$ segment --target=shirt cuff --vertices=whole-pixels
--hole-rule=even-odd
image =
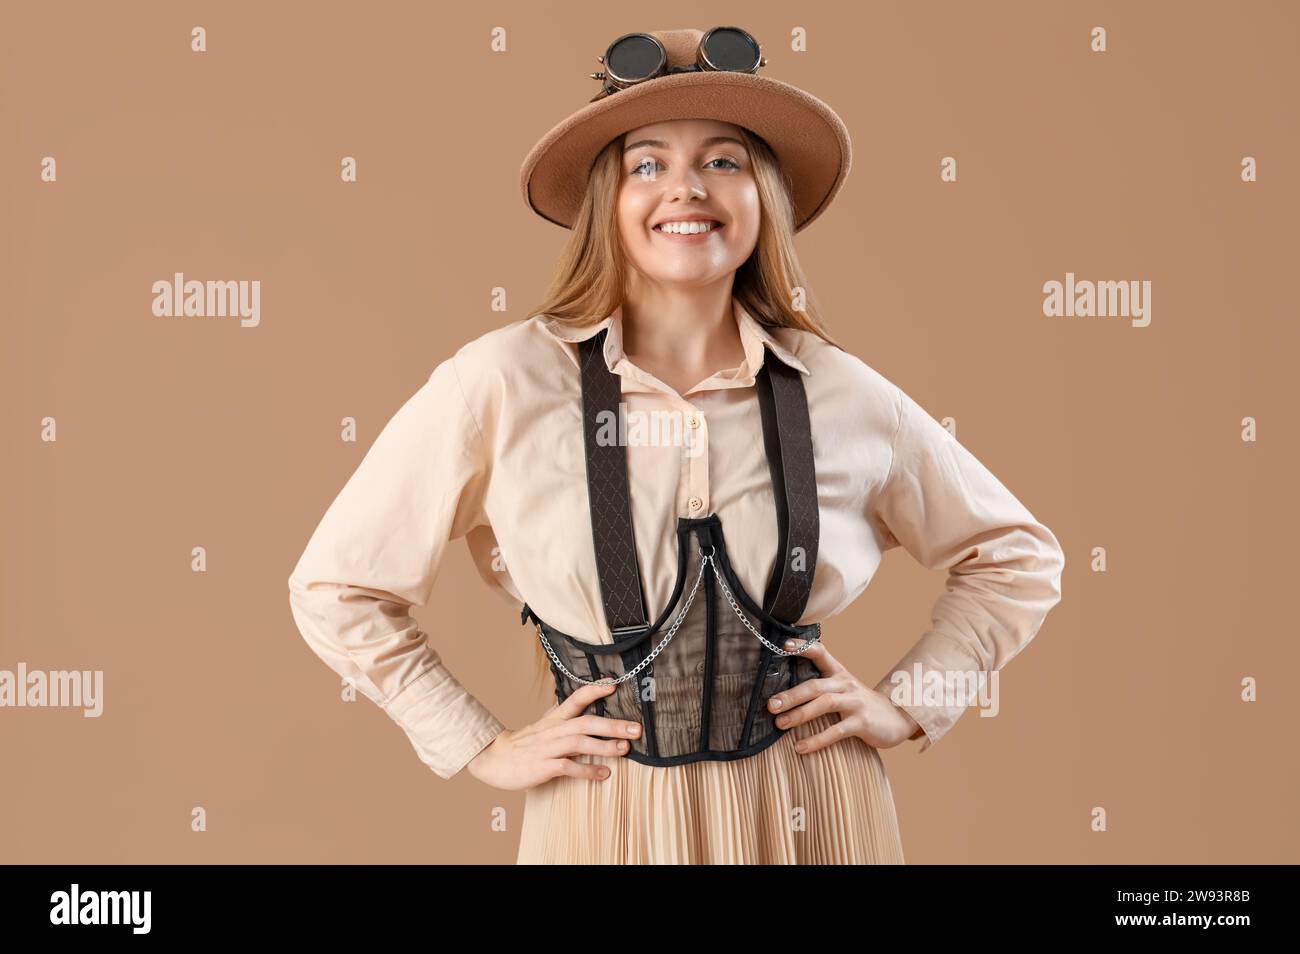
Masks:
[[[390,717],[402,727],[420,758],[441,778],[451,779],[495,739],[506,726],[440,663],[407,686],[383,707]]]
[[[924,732],[918,754],[925,752],[951,729],[970,706],[960,700],[945,698],[935,702],[924,701],[928,685],[946,686],[955,672],[961,673],[970,688],[980,676],[980,667],[958,641],[939,630],[931,630],[925,634],[874,688],[912,716]],[[903,673],[903,681],[894,680],[895,673]],[[894,693],[901,693],[905,698],[895,700]],[[913,685],[917,686],[917,695],[913,696]]]

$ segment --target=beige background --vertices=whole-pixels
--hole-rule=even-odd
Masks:
[[[369,701],[340,702],[336,678],[300,639],[288,611],[286,578],[317,522],[389,416],[460,343],[531,312],[565,236],[523,206],[516,173],[532,142],[594,92],[595,56],[620,32],[738,22],[764,41],[769,74],[805,87],[841,112],[854,135],[855,167],[835,204],[798,242],[833,334],[937,417],[956,417],[959,437],[1057,534],[1068,552],[1063,599],[1031,646],[1003,672],[1001,716],[968,715],[925,756],[911,743],[886,752],[909,862],[1294,862],[1300,859],[1294,684],[1300,653],[1293,614],[1297,379],[1298,15],[1290,3],[1079,3],[657,4],[650,11],[599,3],[372,4],[5,3],[0,38],[3,522],[0,668],[104,669],[105,714],[96,720],[65,709],[0,709],[0,862],[514,861],[523,796],[430,773],[397,726]],[[455,545],[422,619],[454,672],[511,726],[531,721],[549,701],[536,686],[531,631],[478,581],[463,544]],[[923,630],[943,580],[894,550],[864,597],[825,628],[830,646],[870,685]],[[153,317],[151,284],[177,271],[197,280],[261,280],[262,323]],[[1153,322],[1043,317],[1041,285],[1070,272],[1090,280],[1152,280]],[[944,155],[958,158],[958,183],[938,181]],[[1089,30],[1107,27],[1109,52],[1090,52]],[[1239,181],[1244,155],[1258,158],[1259,182]],[[359,182],[339,181],[345,155],[358,157]],[[58,159],[58,183],[40,182],[42,157]],[[357,443],[339,440],[342,417],[359,420]],[[207,28],[207,53],[190,52],[192,26]],[[1245,676],[1259,679],[1259,702],[1239,700]],[[44,416],[58,419],[58,443],[39,440]],[[208,572],[190,572],[193,546],[207,548]],[[808,30],[808,53],[788,50],[793,28]],[[490,52],[491,28],[507,30],[508,53]],[[489,310],[494,286],[508,290],[508,313]],[[1257,418],[1258,442],[1240,440],[1242,417]],[[1092,548],[1107,549],[1108,572],[1090,571]],[[506,808],[510,831],[490,830],[495,806]],[[189,830],[194,807],[207,810],[208,831]],[[1107,810],[1108,831],[1089,830],[1094,807]]]

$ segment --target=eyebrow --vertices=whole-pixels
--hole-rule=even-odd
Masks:
[[[643,139],[625,146],[624,154],[641,147],[652,147],[664,149],[668,149],[669,145],[666,141],[651,139]],[[703,140],[700,145],[706,147],[725,142],[733,143],[744,148],[744,142],[732,136],[714,136]]]

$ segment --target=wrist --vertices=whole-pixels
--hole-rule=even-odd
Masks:
[[[910,741],[922,738],[925,734],[923,727],[920,724],[905,708],[898,706],[898,708],[910,730],[907,739]]]

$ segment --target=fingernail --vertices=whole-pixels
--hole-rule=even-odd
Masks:
[[[633,725],[628,728],[628,734],[634,736],[639,733],[640,727],[636,725]]]
[[[627,741],[620,741],[617,745],[618,750],[623,751],[627,749],[628,745]]]
[[[770,703],[773,710],[780,710],[782,703],[779,698],[773,697]]]

